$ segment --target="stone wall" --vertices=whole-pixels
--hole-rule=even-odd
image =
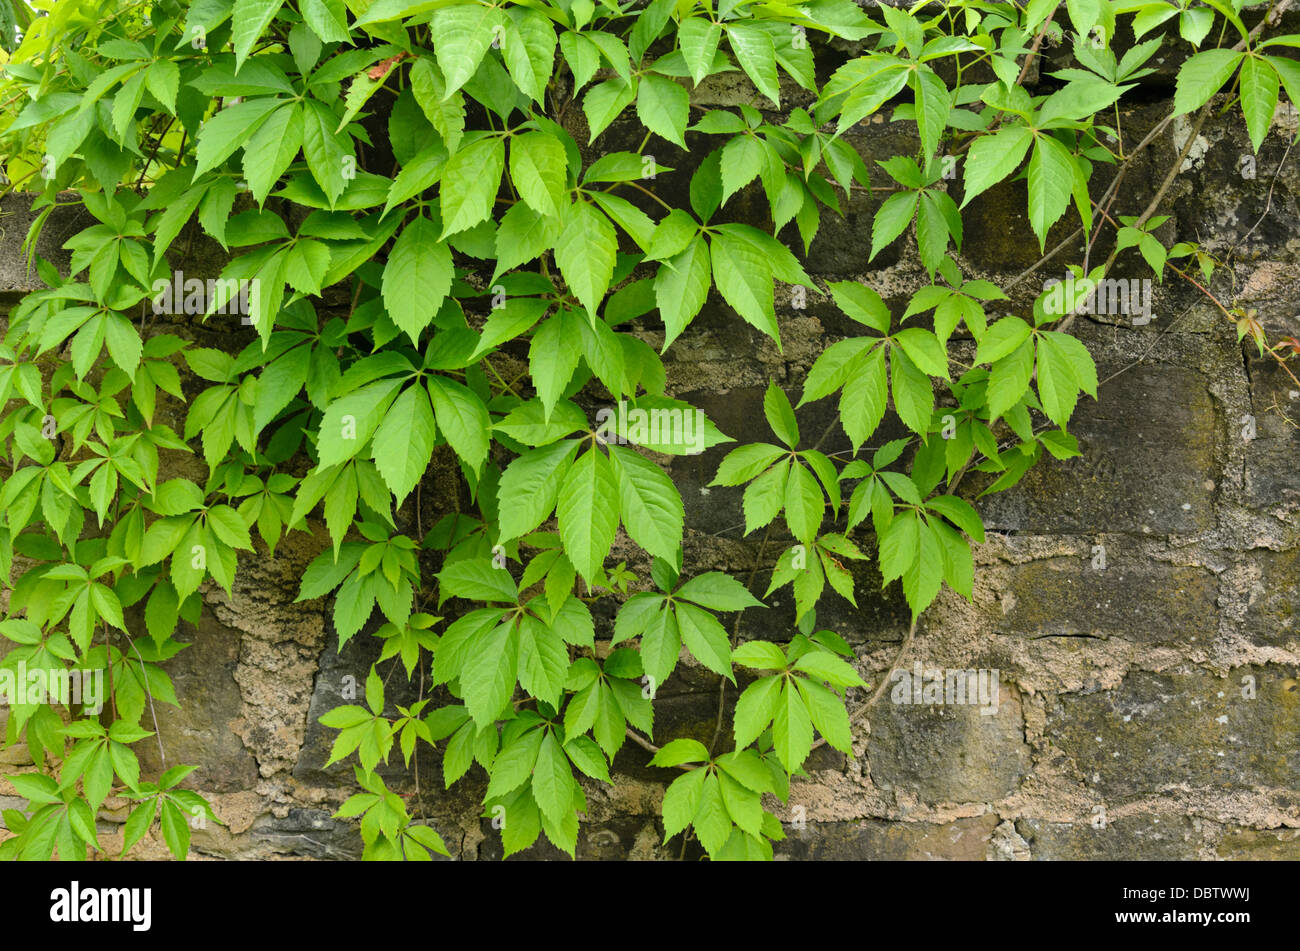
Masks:
[[[888,692],[857,730],[852,759],[822,746],[793,787],[780,858],[1052,859],[1075,858],[1300,858],[1300,390],[1276,365],[1237,344],[1234,328],[1204,295],[1170,275],[1155,291],[1152,323],[1136,327],[1126,315],[1081,317],[1073,329],[1091,350],[1104,381],[1097,402],[1085,398],[1071,424],[1085,455],[1063,463],[1047,458],[1011,491],[976,500],[987,479],[962,482],[990,531],[977,550],[973,604],[946,590],[922,619],[900,667],[996,669],[1001,690],[995,715],[972,705],[894,704]],[[360,854],[356,824],[329,816],[354,789],[350,764],[325,767],[333,734],[315,720],[341,700],[347,676],[363,680],[379,643],[362,633],[339,652],[327,601],[293,604],[302,571],[326,538],[319,527],[242,561],[232,597],[206,586],[202,622],[177,634],[192,645],[168,664],[183,706],[157,711],[168,763],[200,763],[191,784],[209,796],[225,825],[195,832],[195,856],[345,858]],[[1298,115],[1283,103],[1249,178],[1241,159],[1251,151],[1237,110],[1207,122],[1166,199],[1161,239],[1198,241],[1228,262],[1213,288],[1224,302],[1257,309],[1271,337],[1300,336],[1300,162],[1291,148]],[[742,442],[768,439],[760,399],[770,379],[796,399],[814,357],[854,327],[816,294],[799,310],[778,287],[783,353],[715,298],[666,356],[669,392],[701,406],[724,432]],[[658,815],[665,777],[630,743],[614,761],[614,787],[584,781],[590,806],[579,835],[579,858],[677,858],[677,843],[664,847]],[[740,489],[707,488],[726,447],[668,464],[687,508],[687,571],[723,569],[745,579],[758,563],[757,594],[785,543],[741,537]],[[909,233],[868,265],[873,196],[856,191],[841,221],[828,214],[804,264],[818,280],[865,280],[900,313],[911,290],[928,283]],[[960,262],[964,273],[1006,286],[1037,259],[1021,182],[1005,182],[970,204]],[[854,646],[862,675],[874,685],[888,674],[910,625],[897,584],[882,592],[875,559],[855,565],[860,607],[827,594],[818,619]],[[478,813],[486,778],[477,767],[449,792],[426,750],[415,777],[395,763],[384,775],[430,816],[456,856],[466,860],[500,858],[500,837]],[[717,677],[686,659],[657,699],[655,741],[713,735]],[[1117,214],[1139,214],[1187,139],[1180,121],[1133,166],[1116,201]],[[1125,141],[1133,143],[1168,112],[1178,49],[1121,106]],[[3,204],[0,291],[10,303],[31,283],[17,249],[28,222],[25,200],[11,197]],[[849,133],[869,161],[915,150],[914,126],[877,119]],[[794,629],[789,589],[744,616],[740,636],[786,639]],[[459,502],[454,466],[440,459],[425,477],[419,521],[425,527]],[[1073,246],[1014,289],[1008,312],[1024,314],[1044,281],[1083,259]],[[655,157],[675,169],[654,185],[669,203],[684,201],[692,161],[661,141]],[[748,84],[732,75],[707,82],[695,99],[706,106],[760,101]],[[225,328],[194,324],[171,329],[207,346],[240,346],[247,340]],[[754,185],[727,206],[731,216],[763,226],[767,208]],[[45,228],[41,253],[61,262],[60,241],[81,225],[58,216]],[[833,399],[799,411],[805,432],[820,432],[833,419]],[[601,141],[609,149],[639,144],[633,123],[616,123]],[[621,537],[613,555],[649,579],[645,558]],[[1116,277],[1150,276],[1135,250],[1119,255]],[[147,776],[159,768],[156,747],[141,743]],[[22,765],[22,747],[0,752],[7,772]],[[663,331],[647,318],[636,329],[657,346]],[[1042,69],[1063,65],[1065,53],[1049,46]],[[822,448],[833,453],[849,446],[836,429]],[[1050,248],[1078,225],[1067,219],[1049,237]],[[545,839],[522,857],[557,857]],[[390,679],[390,701],[403,702],[400,671]],[[126,813],[120,803],[104,829],[110,838]],[[889,418],[873,445],[903,431]],[[190,459],[180,470],[202,479],[202,460]],[[1103,233],[1092,260],[1109,254],[1111,238]],[[807,93],[791,87],[788,104],[806,104]],[[140,856],[160,855],[160,844],[144,842]],[[609,609],[596,620],[608,637]]]

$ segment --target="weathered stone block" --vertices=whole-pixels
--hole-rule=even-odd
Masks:
[[[1293,789],[1300,774],[1300,750],[1295,741],[1300,729],[1300,687],[1293,669],[1272,665],[1236,668],[1225,679],[1197,669],[1164,675],[1134,670],[1115,690],[1059,697],[1049,710],[1044,733],[1054,753],[1062,754],[1075,776],[1106,800],[1118,802],[1182,786],[1203,790],[1256,789]]]

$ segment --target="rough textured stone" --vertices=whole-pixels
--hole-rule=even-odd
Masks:
[[[876,785],[899,796],[926,802],[995,801],[1011,794],[1028,768],[1029,760],[1019,703],[1004,686],[996,713],[985,715],[977,704],[923,705],[891,702],[892,686],[872,714],[868,753],[871,777]]]
[[[1294,789],[1300,773],[1300,752],[1294,740],[1300,728],[1300,696],[1294,668],[1268,667],[1235,669],[1224,679],[1202,671],[1181,671],[1165,675],[1134,671],[1116,690],[1059,698],[1049,713],[1045,733],[1048,743],[1070,761],[1073,775],[1104,798],[1118,802],[1180,786],[1213,790],[1262,788]],[[1253,676],[1256,696],[1252,699],[1242,694]]]

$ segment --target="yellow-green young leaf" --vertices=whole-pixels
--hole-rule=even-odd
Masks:
[[[513,137],[510,146],[510,169],[511,179],[521,198],[540,215],[558,216],[562,211],[567,180],[567,159],[564,145],[549,133],[534,131]]]
[[[473,227],[491,216],[505,164],[505,147],[502,139],[494,137],[480,139],[458,150],[449,160],[443,171],[440,190],[440,207],[443,223],[442,238]]]
[[[436,226],[428,218],[418,217],[406,226],[394,244],[383,271],[382,294],[386,310],[395,325],[404,332],[418,345],[421,332],[431,324],[451,286],[453,271],[451,251],[447,244],[439,240]]]
[[[1022,162],[1033,139],[1032,133],[1023,124],[1005,128],[991,135],[980,136],[971,147],[964,164],[963,175],[964,193],[962,203],[962,208],[975,197],[1012,173]]]
[[[619,486],[610,461],[604,454],[593,448],[575,462],[568,470],[561,485],[557,501],[557,514],[559,530],[567,556],[584,579],[590,581],[600,568],[615,538],[619,517],[618,508]]]
[[[612,279],[617,253],[617,238],[613,226],[605,215],[586,202],[577,202],[566,211],[564,225],[555,244],[555,260],[570,290],[584,307],[592,321],[596,318],[601,303]]]
[[[425,390],[417,385],[406,388],[394,403],[377,430],[373,440],[373,457],[377,468],[399,507],[419,481],[428,465],[433,449],[436,432],[434,416]]]
[[[433,12],[430,22],[430,36],[433,41],[439,67],[445,79],[444,100],[471,79],[495,38],[503,36],[507,23],[500,8],[472,3],[444,7]]]
[[[1246,57],[1241,65],[1240,90],[1241,106],[1253,147],[1258,151],[1272,121],[1279,95],[1279,78],[1276,70],[1264,57],[1252,55]]]

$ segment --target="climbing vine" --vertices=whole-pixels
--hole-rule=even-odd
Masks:
[[[784,800],[815,745],[852,753],[851,692],[867,690],[850,646],[815,621],[822,598],[857,598],[850,562],[875,558],[885,586],[899,585],[915,622],[946,585],[969,600],[982,519],[957,490],[968,471],[985,473],[983,494],[1009,489],[1042,457],[1080,454],[1069,424],[1081,396],[1097,398],[1097,368],[1070,328],[1131,247],[1160,282],[1170,273],[1208,293],[1216,261],[1193,243],[1163,244],[1159,204],[1205,119],[1224,102],[1236,104],[1258,151],[1282,92],[1300,102],[1299,38],[1269,30],[1291,3],[1041,0],[860,7],[849,0],[519,0],[133,0],[0,1],[0,37],[6,46],[0,139],[11,188],[36,194],[26,248],[43,284],[12,309],[0,348],[0,574],[13,579],[0,632],[11,645],[0,666],[11,692],[5,744],[24,743],[34,767],[7,778],[29,806],[4,812],[3,858],[72,858],[104,850],[95,818],[111,794],[131,801],[122,853],[153,829],[183,858],[195,820],[217,821],[178,765],[146,781],[136,751],[177,699],[163,664],[182,650],[178,622],[197,623],[205,584],[231,593],[240,562],[322,522],[329,542],[303,575],[298,600],[329,599],[339,648],[366,629],[384,643],[359,697],[320,718],[337,733],[329,763],[352,761],[360,789],[337,813],[359,819],[367,859],[420,859],[448,851],[430,820],[389,789],[378,768],[438,751],[447,787],[478,765],[488,776],[483,808],[510,855],[544,837],[572,856],[588,782],[611,783],[611,761],[631,741],[671,778],[663,802],[664,837],[693,836],[712,859],[769,858],[783,828],[763,796]],[[662,357],[715,293],[724,310],[781,346],[778,308],[819,296],[862,329],[819,354],[795,403],[773,382],[762,400],[770,441],[729,447],[711,484],[743,488],[744,535],[762,537],[746,581],[683,562],[684,503],[658,460],[732,442],[701,410],[669,395]],[[1045,261],[1086,248],[1028,310],[960,267],[964,208],[996,184],[1023,177],[1029,227]],[[803,268],[824,219],[870,193],[874,216],[863,266],[908,234],[930,281],[897,310],[866,280],[819,285]],[[673,675],[684,649],[722,684],[715,735],[655,745],[655,691]],[[1176,40],[1196,48],[1179,70],[1173,112],[1138,142],[1123,128],[1118,103]],[[1129,209],[1119,186],[1131,163],[1181,115],[1192,133],[1154,201]],[[739,637],[739,618],[788,585],[799,627],[777,642]],[[913,153],[867,161],[847,133],[879,115],[915,131]],[[66,240],[67,274],[35,252],[50,214],[72,204],[91,222]],[[441,459],[456,471],[460,495],[427,527],[420,513],[425,476]],[[691,90],[729,72],[753,84],[753,105],[699,107]],[[1239,332],[1285,367],[1287,344],[1270,344],[1256,318],[1213,300]],[[226,251],[221,274],[185,277],[192,247],[208,240]],[[797,408],[835,398],[833,427],[809,434]],[[648,578],[610,555],[620,536],[647,555]],[[1071,67],[1050,71],[1040,52],[1046,41],[1073,49]],[[419,690],[409,707],[389,700],[394,676]],[[1088,259],[1106,228],[1117,238],[1104,263]],[[769,545],[777,560],[765,590],[755,583]],[[820,448],[837,427],[852,448],[832,455]],[[907,436],[879,441],[891,413]],[[213,328],[236,346],[199,346]]]

